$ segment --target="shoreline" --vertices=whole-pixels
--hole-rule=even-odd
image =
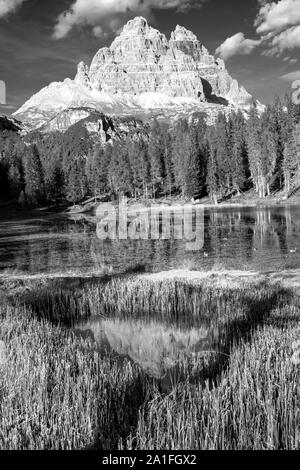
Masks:
[[[274,207],[290,207],[300,205],[300,196],[294,196],[286,200],[272,196],[262,199],[255,197],[244,195],[231,198],[227,201],[220,202],[216,205],[207,197],[201,199],[196,201],[175,197],[152,199],[141,199],[127,198],[128,208],[137,205],[146,210],[153,208],[161,210],[182,210],[183,207],[195,208],[212,209],[218,210],[223,209],[245,209],[250,208],[262,209]],[[117,208],[120,202],[114,200],[106,201],[92,202],[90,199],[85,202],[72,206],[67,203],[58,205],[48,206],[37,208],[19,207],[16,201],[0,201],[0,218],[20,218],[26,216],[40,215],[40,216],[52,214],[72,216],[81,214],[94,215],[96,208],[102,204],[110,204]]]
[[[158,273],[146,273],[139,276],[140,279],[150,280],[154,282],[169,281],[181,281],[193,283],[198,283],[204,281],[215,285],[215,287],[220,287],[237,288],[244,284],[257,284],[265,282],[272,284],[280,283],[283,287],[295,289],[300,296],[300,268],[298,269],[291,269],[278,272],[274,271],[265,272],[253,271],[226,270],[222,271],[198,271],[176,270],[165,271]]]
[[[201,271],[175,270],[163,271],[155,273],[106,273],[96,272],[79,274],[75,272],[65,273],[61,272],[54,273],[32,274],[18,274],[0,273],[0,289],[10,283],[19,283],[23,284],[55,282],[73,283],[76,282],[85,284],[86,283],[108,282],[115,279],[133,282],[137,281],[164,282],[170,282],[175,281],[196,284],[204,282],[209,286],[217,288],[224,287],[231,289],[236,289],[246,285],[255,285],[263,283],[273,284],[279,284],[286,288],[295,290],[296,293],[300,295],[300,268],[298,269],[291,269],[279,272],[273,271],[268,272],[231,270],[217,271]]]
[[[161,210],[180,210],[184,207],[188,207],[208,209],[222,209],[255,208],[262,209],[270,207],[288,207],[300,205],[300,197],[296,196],[286,200],[277,198],[273,196],[262,199],[250,197],[235,197],[227,201],[220,202],[216,206],[209,198],[205,198],[195,201],[181,198],[177,198],[143,199],[138,199],[136,200],[132,198],[126,200],[129,208],[135,205],[143,207],[145,210],[153,208]],[[90,202],[76,205],[65,210],[64,213],[72,215],[81,214],[91,214],[95,213],[96,208],[103,204],[110,204],[117,208],[120,202],[111,200],[107,202]]]

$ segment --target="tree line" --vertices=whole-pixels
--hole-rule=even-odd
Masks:
[[[103,142],[88,133],[84,125],[74,125],[64,134],[58,132],[44,135],[37,131],[22,137],[17,133],[5,131],[0,132],[0,197],[18,199],[21,205],[37,206],[66,200],[75,204],[90,196],[97,198],[102,196],[117,197],[121,194],[136,198],[156,198],[164,196],[180,195],[185,198],[200,198],[207,195],[216,202],[252,188],[261,199],[277,191],[283,191],[287,197],[300,187],[300,108],[287,97],[282,101],[278,98],[273,105],[268,106],[260,116],[254,107],[247,117],[240,111],[233,113],[228,117],[220,113],[214,126],[207,126],[204,114],[199,113],[188,119],[180,119],[171,125],[154,120],[151,124],[145,126],[143,131],[137,129],[112,141]]]

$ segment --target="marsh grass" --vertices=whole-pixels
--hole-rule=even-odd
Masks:
[[[86,285],[75,290],[61,284],[51,288],[46,285],[17,294],[14,304],[0,306],[1,329],[0,338],[6,344],[7,358],[0,379],[0,449],[80,449],[87,448],[110,449],[122,448],[135,449],[300,449],[300,409],[299,370],[292,362],[292,342],[299,338],[300,299],[288,290],[264,284],[231,289],[174,281],[127,280],[117,279],[91,286]],[[83,339],[72,333],[72,324],[91,317],[154,320],[166,325],[179,326],[183,329],[201,326],[218,330],[218,337],[214,345],[215,353],[209,353],[201,360],[197,357],[185,358],[179,366],[182,373],[175,377],[171,393],[163,393],[158,380],[147,376],[138,365],[126,358],[121,362],[112,353],[100,353],[92,339]]]

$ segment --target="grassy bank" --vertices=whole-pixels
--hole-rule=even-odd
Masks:
[[[73,289],[60,283],[50,286],[45,282],[18,291],[13,298],[3,298],[0,313],[1,322],[0,339],[6,346],[6,360],[1,367],[0,386],[0,449],[83,449],[87,448],[110,449],[123,448],[134,449],[300,449],[300,369],[293,364],[293,342],[299,339],[300,300],[293,292],[276,285],[271,286],[265,283],[235,287],[213,287],[204,280],[196,284],[173,280],[154,281],[150,279],[125,280],[119,279]],[[161,324],[163,330],[179,328],[183,333],[191,328],[204,328],[215,333],[206,349],[190,356],[185,356],[177,365],[177,374],[171,390],[167,393],[162,389],[160,379],[147,374],[142,363],[127,356],[122,358],[108,350],[100,350],[93,336],[80,337],[69,328],[75,323],[92,317],[116,319],[119,323],[124,320]],[[131,331],[124,329],[124,343],[129,343]],[[145,337],[144,341],[155,345],[155,339]]]

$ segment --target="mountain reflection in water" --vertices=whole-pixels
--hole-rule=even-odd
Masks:
[[[122,319],[94,319],[83,323],[79,323],[73,327],[75,334],[85,338],[89,337],[97,343],[97,348],[105,354],[110,353],[117,355],[120,361],[126,358],[139,365],[146,374],[158,380],[163,391],[167,392],[171,390],[174,383],[184,379],[184,372],[181,366],[188,363],[190,367],[194,363],[199,365],[199,359],[205,355],[217,353],[218,331],[217,327],[201,327],[186,329],[174,326],[169,327],[157,321],[148,322],[141,320]]]

